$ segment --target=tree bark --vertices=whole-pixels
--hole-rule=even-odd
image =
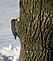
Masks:
[[[53,61],[53,0],[20,0],[20,21],[17,21],[16,26],[17,33],[20,39],[21,44],[21,48],[19,61]]]

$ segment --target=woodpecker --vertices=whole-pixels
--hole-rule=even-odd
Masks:
[[[18,19],[12,19],[11,22],[11,29],[15,39],[16,39],[17,35],[15,24],[17,20]]]

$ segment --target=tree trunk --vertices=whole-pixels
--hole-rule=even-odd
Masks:
[[[53,0],[20,0],[20,21],[17,21],[16,26],[17,33],[20,39],[21,45],[20,57],[19,61],[53,61]]]

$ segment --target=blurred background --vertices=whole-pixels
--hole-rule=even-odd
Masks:
[[[0,46],[10,46],[8,45],[13,44],[15,46],[20,46],[20,40],[17,36],[17,39],[15,40],[13,35],[11,31],[11,26],[10,21],[12,18],[16,18],[19,17],[19,11],[20,13],[19,8],[19,0],[0,0]]]

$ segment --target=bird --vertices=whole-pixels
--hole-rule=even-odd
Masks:
[[[16,29],[15,25],[18,18],[14,19],[12,19],[11,22],[11,29],[15,39],[16,39],[17,35]]]

